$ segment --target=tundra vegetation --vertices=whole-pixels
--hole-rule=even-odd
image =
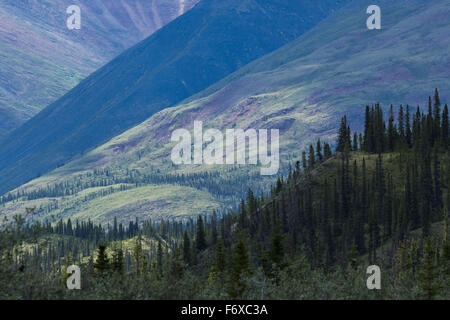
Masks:
[[[29,207],[24,217],[17,216],[11,221],[3,221],[0,237],[0,299],[450,299],[450,245],[448,232],[450,196],[450,148],[448,106],[442,106],[437,89],[433,98],[429,98],[428,109],[406,107],[391,108],[386,120],[380,105],[366,106],[364,129],[360,134],[352,132],[345,116],[342,118],[334,153],[330,145],[318,141],[302,154],[302,159],[296,163],[285,177],[279,177],[268,193],[255,194],[250,188],[235,210],[223,214],[199,215],[188,220],[131,221],[127,226],[114,220],[106,226],[87,220],[26,223],[35,210]],[[368,290],[366,286],[368,265],[379,265],[382,275],[381,290]],[[68,290],[66,268],[74,263],[81,267],[81,290]]]

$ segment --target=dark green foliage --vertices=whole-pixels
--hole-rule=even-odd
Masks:
[[[344,152],[345,150],[349,150],[351,145],[351,141],[350,143],[351,138],[348,125],[346,116],[345,116],[341,119],[341,123],[338,134],[338,138],[336,150],[338,152]]]
[[[411,147],[412,145],[412,134],[411,130],[410,113],[410,109],[408,104],[407,106],[405,120],[405,139],[408,147]]]
[[[191,260],[191,245],[189,237],[187,230],[184,231],[183,248],[183,257],[184,261],[186,264],[190,264]]]
[[[435,255],[433,251],[433,247],[429,238],[425,242],[424,256],[419,276],[420,281],[421,285],[421,293],[424,298],[429,300],[434,298],[437,293],[437,282],[436,284],[437,275],[436,268],[434,260]]]
[[[356,132],[355,131],[353,138],[353,144],[352,151],[358,151],[359,147],[358,146],[358,136]]]
[[[450,139],[449,134],[449,116],[448,105],[446,104],[443,111],[442,118],[442,125],[441,134],[443,142],[443,146],[446,147],[448,147]]]
[[[169,272],[170,276],[169,280],[176,282],[176,281],[181,279],[183,275],[184,271],[184,265],[181,250],[177,249],[175,249],[173,254],[171,255],[170,260]]]
[[[308,165],[311,169],[312,168],[314,167],[316,162],[315,155],[314,147],[311,144],[309,148]]]
[[[121,275],[123,275],[124,271],[124,256],[123,249],[121,248],[116,248],[113,253],[111,269]]]
[[[218,272],[224,272],[226,267],[224,252],[224,248],[223,241],[220,241],[217,245],[216,250],[216,254],[214,266],[215,266],[215,270]]]
[[[228,290],[231,298],[242,298],[243,294],[247,288],[245,280],[245,277],[249,275],[250,271],[249,260],[247,249],[244,243],[244,239],[243,235],[241,235],[233,250],[233,259],[230,274],[230,278]]]
[[[322,162],[324,157],[323,156],[322,149],[322,145],[320,139],[317,141],[316,148],[316,156],[318,161],[321,162]]]
[[[158,241],[157,252],[156,258],[157,256],[156,265],[156,270],[159,277],[162,277],[163,273],[163,256],[162,245],[161,241]]]
[[[210,226],[210,232],[211,242],[210,240],[211,245],[215,245],[217,242],[218,237],[217,228],[217,215],[215,210],[214,209],[213,213]]]
[[[196,240],[195,238],[196,249],[199,251],[201,251],[205,249],[207,245],[206,240],[205,232],[205,228],[203,222],[202,216],[199,215],[198,218],[196,228]]]
[[[270,247],[269,256],[271,260],[271,262],[276,264],[279,266],[281,265],[284,255],[283,243],[283,239],[281,233],[281,229],[279,225],[276,225],[273,229],[271,236],[270,243]]]
[[[327,143],[325,143],[324,148],[324,159],[326,160],[330,159],[332,155],[332,151],[330,145]]]
[[[107,257],[106,250],[106,245],[104,244],[100,244],[98,249],[97,256],[96,261],[95,259],[94,267],[100,274],[104,274],[105,273],[110,269],[109,258]]]
[[[250,10],[242,10],[242,0],[211,0],[202,2],[143,41],[123,53],[102,68],[98,70],[60,99],[46,108],[22,127],[12,132],[1,144],[0,165],[0,194],[5,192],[55,167],[140,123],[162,109],[172,106],[206,88],[252,61],[278,48],[300,36],[336,9],[346,4],[348,0],[325,0],[321,6],[310,6],[301,1],[274,0],[252,1],[246,4]],[[217,37],[217,30],[221,31]]]
[[[448,217],[450,172],[448,148],[437,139],[431,148],[430,139],[434,115],[414,114],[410,145],[408,141],[408,106],[404,120],[403,135],[392,118],[387,125],[380,122],[382,113],[379,107],[367,108],[365,133],[358,143],[358,151],[350,150],[350,131],[344,117],[342,128],[344,149],[333,157],[329,144],[323,144],[323,161],[311,144],[310,166],[304,162],[304,169],[298,161],[287,177],[279,177],[270,194],[259,197],[250,189],[238,207],[238,212],[231,211],[218,217],[187,219],[183,221],[131,221],[127,227],[115,221],[112,227],[104,227],[88,221],[63,221],[25,226],[20,218],[0,232],[0,282],[0,297],[25,299],[44,298],[188,299],[219,298],[258,299],[262,298],[361,299],[448,299],[449,265]],[[64,274],[59,267],[73,262],[83,269],[83,289],[78,293],[66,291],[61,284]],[[383,271],[383,295],[368,291],[365,285],[365,269],[369,263],[379,265]],[[33,239],[52,236],[56,239],[47,247],[40,246],[32,253],[12,251],[11,244],[17,249],[22,242],[33,243]],[[133,249],[124,249],[120,244],[127,239],[134,239]],[[102,242],[114,242],[108,250]],[[111,262],[106,253],[112,249]],[[445,107],[440,122],[444,122]]]

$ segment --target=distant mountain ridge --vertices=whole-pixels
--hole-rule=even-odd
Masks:
[[[26,1],[22,0],[1,0],[0,5],[0,137],[19,126],[67,92],[81,80],[126,49],[142,40],[196,4],[200,0],[137,0],[129,1],[79,0]],[[69,5],[79,5],[81,12],[81,30],[67,30],[66,19],[70,16],[65,12]]]
[[[296,1],[254,0],[207,0],[199,2],[195,7],[142,42],[128,50],[83,81],[76,87],[25,124],[8,135],[0,144],[0,192],[6,191],[64,163],[76,156],[104,142],[127,129],[141,122],[159,110],[171,106],[211,85],[251,61],[286,44],[315,25],[348,1],[324,0],[320,2],[309,0]]]

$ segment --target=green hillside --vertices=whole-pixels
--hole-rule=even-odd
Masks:
[[[123,53],[92,74],[60,99],[48,106],[25,124],[4,137],[0,142],[0,193],[4,193],[61,165],[103,143],[143,121],[158,111],[171,106],[211,85],[250,62],[282,46],[310,29],[336,9],[342,6],[350,0],[324,0],[317,6],[313,0],[269,0],[231,0],[227,1],[205,0],[146,39]]]
[[[248,65],[212,87],[177,106],[159,112],[144,122],[69,163],[16,189],[13,193],[34,193],[64,183],[81,186],[72,190],[76,193],[91,186],[93,180],[96,186],[109,179],[108,185],[116,186],[120,183],[159,183],[188,185],[210,194],[216,204],[208,203],[200,213],[210,212],[211,207],[220,203],[217,209],[233,206],[250,186],[258,194],[275,182],[276,177],[261,178],[258,167],[250,166],[237,167],[173,166],[169,156],[173,145],[170,141],[171,132],[180,127],[192,130],[193,120],[203,120],[205,128],[217,128],[223,130],[230,128],[280,128],[281,174],[287,174],[289,166],[301,159],[301,150],[319,138],[334,145],[341,112],[347,111],[349,123],[357,130],[362,129],[364,108],[367,103],[381,102],[384,109],[392,102],[398,111],[400,105],[425,106],[426,98],[432,91],[431,84],[439,87],[443,102],[449,99],[448,55],[449,43],[445,41],[448,30],[448,20],[439,18],[450,8],[446,3],[437,1],[417,1],[406,7],[403,2],[383,2],[383,30],[370,32],[365,27],[364,1],[357,1],[331,16],[305,35],[280,49]],[[6,205],[9,214],[17,212],[32,204],[24,198]],[[393,72],[402,69],[411,76],[392,78]],[[62,199],[54,199],[62,205],[77,195],[69,195]],[[195,176],[206,172],[214,174],[212,178]],[[54,211],[43,208],[42,218]],[[192,175],[187,178],[176,177],[184,173]],[[101,170],[107,170],[110,177],[106,176]],[[433,46],[427,45],[428,41],[433,41]],[[173,175],[169,180],[165,175]]]
[[[270,191],[260,196],[249,190],[236,211],[232,210],[223,215],[200,216],[182,221],[171,218],[158,221],[137,219],[126,224],[114,221],[105,225],[71,219],[45,223],[25,224],[34,213],[30,208],[24,219],[16,217],[14,223],[4,222],[0,235],[0,269],[0,297],[10,299],[243,299],[352,300],[356,299],[397,300],[448,300],[450,292],[450,241],[449,237],[450,173],[449,105],[442,105],[437,92],[426,110],[400,110],[395,121],[393,110],[385,116],[379,105],[366,108],[361,136],[350,130],[345,115],[341,120],[336,154],[319,142],[303,155],[309,160],[297,162],[287,176],[280,177]],[[83,284],[80,290],[65,290],[65,267],[74,263],[81,267]],[[381,282],[378,290],[367,290],[367,266],[380,267]]]

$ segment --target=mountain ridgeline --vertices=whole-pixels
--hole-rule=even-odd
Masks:
[[[0,193],[9,190],[58,166],[108,140],[127,129],[143,121],[158,111],[173,105],[211,85],[250,62],[278,48],[301,35],[348,1],[325,0],[318,3],[312,0],[292,1],[231,0],[227,1],[203,0],[185,14],[176,19],[137,45],[128,50],[84,80],[76,87],[5,138],[0,143]]]
[[[17,259],[11,259],[11,243],[0,242],[5,273],[0,274],[0,282],[9,281],[17,285],[0,286],[0,294],[25,298],[119,299],[123,298],[178,299],[449,299],[450,271],[449,207],[450,203],[450,143],[448,106],[441,104],[437,89],[434,98],[429,98],[428,108],[392,107],[386,120],[379,105],[366,108],[364,130],[360,134],[352,132],[344,116],[341,121],[337,142],[337,152],[333,154],[329,145],[318,141],[307,150],[285,178],[280,177],[269,193],[258,196],[250,189],[236,212],[232,211],[219,218],[215,213],[207,217],[199,216],[184,223],[180,221],[132,221],[126,226],[116,221],[108,226],[95,225],[89,221],[63,221],[25,226],[22,220],[16,218],[17,224],[2,231],[17,242],[46,237],[52,245],[24,253]],[[61,290],[66,278],[65,268],[72,263],[80,265],[83,271],[83,287],[79,290]],[[382,290],[368,290],[366,286],[366,267],[375,264],[382,269]]]
[[[73,88],[83,79],[121,53],[146,38],[157,30],[194,6],[199,0],[155,0],[151,1],[143,0],[127,1],[80,0],[75,3],[68,0],[38,1],[2,0],[0,6],[0,138],[18,127]],[[69,16],[66,12],[69,6],[74,4],[80,7],[81,21],[80,30],[69,30],[65,24]]]

